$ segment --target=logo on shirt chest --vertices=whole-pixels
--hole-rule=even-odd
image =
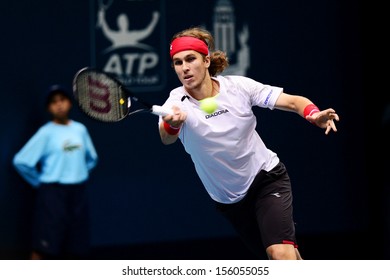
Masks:
[[[79,144],[72,144],[68,142],[65,142],[63,145],[63,150],[66,152],[71,152],[77,150],[81,148],[81,145]]]
[[[217,111],[211,114],[206,115],[205,118],[207,119],[221,115],[229,112],[228,109],[222,109],[224,110]]]

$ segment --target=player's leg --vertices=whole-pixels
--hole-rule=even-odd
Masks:
[[[252,252],[255,257],[259,259],[268,259],[260,237],[260,233],[257,224],[253,204],[251,208],[246,198],[245,201],[241,201],[237,203],[231,204],[223,204],[217,203],[217,208],[227,219],[238,234],[240,238],[248,249]]]
[[[290,179],[283,164],[281,163],[268,173],[267,173],[262,182],[264,185],[257,194],[256,205],[256,211],[259,228],[264,245],[269,259],[276,260],[301,259],[299,252],[297,250],[297,246],[295,234],[295,225],[293,219],[293,214],[291,184]]]

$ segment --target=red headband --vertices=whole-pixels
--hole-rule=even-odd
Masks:
[[[199,39],[193,37],[187,36],[183,37],[179,37],[173,40],[170,46],[170,54],[171,58],[177,53],[182,51],[189,50],[193,50],[203,54],[206,55],[209,53],[208,48],[205,42]]]

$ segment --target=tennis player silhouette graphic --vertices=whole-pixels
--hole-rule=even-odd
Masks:
[[[151,46],[138,42],[148,37],[152,33],[158,22],[160,15],[157,11],[153,12],[151,21],[144,29],[138,30],[130,30],[129,27],[130,25],[128,17],[126,14],[120,14],[117,19],[118,30],[114,30],[109,27],[105,19],[105,8],[100,8],[98,15],[98,20],[97,24],[101,29],[106,38],[112,42],[112,45],[103,52],[108,52],[114,49],[124,47],[135,47],[147,50],[153,49]]]

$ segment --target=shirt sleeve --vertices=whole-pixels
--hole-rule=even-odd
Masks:
[[[93,144],[93,142],[87,129],[85,127],[85,132],[84,139],[85,137],[86,155],[86,162],[88,170],[89,171],[90,171],[97,165],[98,157],[96,150]]]
[[[278,99],[279,95],[283,92],[283,88],[275,86],[264,84],[250,78],[246,77],[241,77],[238,81],[238,86],[240,87],[239,92],[243,91],[249,93],[250,101],[252,106],[260,106],[258,107],[273,109],[277,99]]]
[[[44,153],[45,147],[45,135],[41,128],[37,133],[33,135],[27,143],[22,147],[20,151],[16,153],[13,159],[13,164],[18,173],[30,184],[34,187],[38,187],[40,184],[40,173],[38,169],[38,164]]]

